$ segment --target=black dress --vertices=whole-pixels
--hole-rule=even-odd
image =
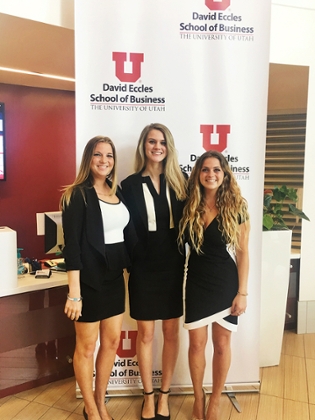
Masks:
[[[139,235],[139,242],[134,252],[128,287],[129,291],[130,315],[135,320],[152,320],[177,318],[183,314],[183,288],[184,256],[179,252],[177,244],[177,234],[178,230],[173,227],[171,222],[170,201],[163,173],[160,179],[160,194],[155,190],[150,177],[137,176],[131,179],[136,180],[145,185],[140,185],[142,197],[146,210],[146,236]],[[123,193],[137,231],[137,209],[135,203],[129,201],[134,200],[127,192],[122,182]]]
[[[198,255],[193,249],[189,257],[186,283],[185,304],[185,321],[184,328],[191,329],[198,328],[216,322],[228,329],[232,331],[236,331],[238,317],[230,315],[232,303],[238,291],[238,273],[234,255],[230,253],[222,235],[218,228],[218,221],[216,217],[204,231],[204,241],[201,249],[203,253]]]

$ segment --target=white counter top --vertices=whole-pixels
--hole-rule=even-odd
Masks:
[[[300,259],[301,256],[299,252],[291,252],[291,259]]]
[[[45,279],[38,279],[33,275],[27,274],[18,276],[17,283],[17,287],[8,289],[0,288],[0,297],[14,295],[34,291],[46,289],[66,285],[68,284],[67,277],[67,273],[63,272],[53,272],[49,278]]]

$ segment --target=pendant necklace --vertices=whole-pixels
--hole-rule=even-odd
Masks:
[[[207,204],[206,203],[206,207],[209,211],[210,212],[215,208],[216,204],[216,203],[211,207]]]

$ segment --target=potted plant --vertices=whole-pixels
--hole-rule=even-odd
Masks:
[[[285,214],[291,214],[297,217],[302,219],[309,220],[302,210],[298,209],[295,204],[298,201],[297,190],[293,188],[289,188],[284,185],[281,187],[276,187],[273,189],[264,190],[263,216],[263,230],[285,230],[289,229],[284,220]],[[284,201],[292,201],[289,203],[287,208]]]
[[[291,247],[292,230],[287,225],[284,219],[285,215],[293,215],[301,219],[309,220],[302,210],[298,209],[296,205],[298,198],[296,189],[287,187],[285,185],[264,191],[263,214],[262,259],[261,300],[260,343],[260,366],[262,367],[278,365],[280,361],[283,335],[286,313],[286,308],[290,273]]]

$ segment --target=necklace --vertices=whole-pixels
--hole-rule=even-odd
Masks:
[[[211,208],[206,202],[206,210],[209,210],[210,213],[216,206],[216,203],[214,203],[214,204]]]
[[[102,193],[96,191],[98,195],[102,195],[107,196],[110,194]]]
[[[103,193],[96,190],[95,188],[94,186],[95,191],[96,191],[97,195],[109,196],[111,194],[107,193]]]

